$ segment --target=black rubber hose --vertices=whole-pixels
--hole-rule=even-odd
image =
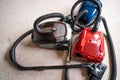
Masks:
[[[70,80],[70,77],[68,68],[66,68],[65,71],[65,80]]]
[[[40,28],[39,24],[44,20],[51,18],[57,18],[57,17],[62,19],[59,20],[64,21],[65,18],[63,14],[61,13],[49,13],[51,14],[47,14],[40,17],[35,20],[34,25],[34,30],[39,33],[40,32]]]
[[[33,68],[31,67],[25,67],[21,65],[16,61],[16,57],[15,53],[17,45],[27,36],[33,32],[33,29],[29,30],[29,31],[25,33],[16,40],[12,47],[10,51],[10,58],[14,65],[15,64],[17,67],[18,68],[21,70],[29,70]]]
[[[73,22],[72,21],[71,27],[74,32],[80,32],[82,30],[80,29],[75,29],[75,25],[77,24],[79,18],[83,15],[89,13],[87,12],[89,11],[86,10],[82,11],[78,14]]]
[[[101,9],[100,4],[96,1],[98,0],[78,0],[73,6],[71,10],[71,14],[70,14],[73,22],[74,20],[74,15],[75,17],[74,12],[75,10],[78,5],[82,2],[86,1],[90,1],[97,5],[98,9],[98,13],[96,17],[92,23],[85,25],[83,26],[87,27],[92,26],[98,18],[99,17],[101,13]],[[81,26],[82,25],[77,23],[77,24],[80,28]]]
[[[117,73],[117,69],[116,58],[115,51],[112,39],[109,31],[107,23],[104,17],[100,16],[102,17],[99,17],[94,26],[92,30],[92,31],[96,32],[99,28],[99,24],[101,20],[102,21],[104,25],[105,30],[107,34],[107,38],[109,39],[107,39],[109,43],[108,46],[109,44],[110,49],[111,53],[110,51],[112,65],[111,75],[110,80],[116,80]]]

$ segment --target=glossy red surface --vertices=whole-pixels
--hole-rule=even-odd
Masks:
[[[99,63],[102,61],[103,61],[104,55],[105,57],[104,44],[104,37],[102,33],[98,31],[96,32],[92,32],[92,29],[90,28],[84,28],[82,32],[81,33],[80,38],[79,36],[79,40],[75,45],[73,52],[73,56],[77,57],[76,56],[76,54],[79,54],[82,58],[87,60],[88,61],[92,62]]]

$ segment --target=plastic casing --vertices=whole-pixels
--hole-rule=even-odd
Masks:
[[[72,34],[72,31],[70,25],[64,22],[60,22],[59,21],[55,22],[47,22],[40,25],[40,28],[41,32],[39,33],[38,34],[35,30],[32,35],[32,40],[33,42],[41,47],[46,48],[53,48],[59,50],[65,50],[69,49],[69,42],[71,38]]]
[[[83,20],[84,20],[85,24],[89,24],[92,20],[93,21],[96,16],[97,16],[98,12],[97,7],[93,2],[89,1],[84,1],[81,7],[80,11],[83,10],[88,10],[88,14],[82,15],[84,16],[80,17],[80,21]],[[100,0],[97,0],[101,7],[102,7],[102,4]]]
[[[102,60],[103,62],[104,55],[105,57],[104,42],[104,37],[102,33],[98,31],[97,32],[93,32],[91,28],[84,28],[82,32],[81,33],[80,38],[79,36],[79,40],[75,45],[73,52],[73,56],[77,56],[75,55],[77,54],[81,55],[81,58],[86,59],[86,60],[91,62],[100,63]]]

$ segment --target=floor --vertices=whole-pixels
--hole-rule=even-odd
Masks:
[[[64,70],[55,70],[35,71],[21,71],[16,68],[11,62],[9,58],[9,50],[16,39],[25,32],[30,29],[33,28],[33,23],[35,20],[35,19],[44,14],[55,12],[60,12],[66,15],[70,14],[70,10],[72,6],[76,0],[0,0],[0,80],[49,80],[63,80],[64,76],[62,75],[63,71]],[[25,66],[38,65],[51,65],[64,64],[66,56],[66,51],[49,50],[47,49],[40,48],[35,45],[31,42],[31,37],[29,36],[22,41],[17,48],[17,52],[16,57],[17,55],[17,61],[21,64]],[[119,38],[120,32],[120,27],[119,29],[120,23],[120,16],[119,18],[120,10],[120,1],[118,0],[102,0],[103,5],[102,12],[102,17],[103,15],[106,19],[108,23],[111,34],[114,44],[116,53],[117,63],[117,80],[120,79],[119,72],[120,74],[120,58],[119,60],[120,54],[120,49],[119,51],[120,46],[119,42],[120,40],[120,36]],[[73,80],[89,80],[89,77],[87,76],[86,69],[70,69],[70,79]],[[110,63],[109,59],[109,55],[107,45],[106,48],[106,52],[105,57],[103,63],[104,63],[108,66],[107,70],[104,75],[102,79],[103,80],[109,80],[110,70],[110,68],[109,63]],[[102,28],[100,30],[104,32],[104,28],[100,27]],[[74,61],[72,61],[76,63],[78,62]]]

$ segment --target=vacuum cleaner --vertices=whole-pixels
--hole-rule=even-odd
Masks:
[[[115,53],[113,44],[112,40],[105,18],[100,16],[101,10],[100,4],[96,1],[98,0],[78,0],[73,7],[71,11],[71,24],[67,23],[66,19],[63,14],[59,13],[53,13],[44,15],[35,20],[34,24],[34,28],[28,31],[18,38],[13,45],[10,50],[10,59],[15,66],[19,69],[24,71],[29,70],[38,70],[40,71],[54,69],[60,69],[79,68],[87,68],[90,76],[90,80],[101,80],[104,73],[107,67],[106,65],[102,63],[102,61],[104,57],[104,46],[103,48],[104,43],[103,39],[103,35],[102,33],[98,31],[99,26],[98,24],[102,21],[104,25],[107,35],[110,51],[111,55],[112,69],[112,73],[110,77],[110,80],[116,80],[117,70]],[[84,37],[80,37],[78,41],[78,45],[74,45],[77,46],[79,46],[79,49],[77,49],[77,47],[74,48],[74,53],[72,54],[76,56],[78,55],[82,58],[83,58],[91,61],[95,63],[91,63],[77,64],[61,65],[41,66],[24,66],[20,64],[16,61],[16,48],[21,41],[26,37],[31,34],[32,34],[31,38],[33,42],[34,43],[41,47],[54,49],[61,50],[70,50],[71,39],[72,35],[72,31],[76,32],[80,32],[82,28],[81,36],[83,36]],[[82,8],[80,10],[78,15],[74,16],[74,13],[73,13],[76,6],[78,4],[83,1],[83,2],[86,1],[94,2],[91,4],[96,4],[95,9],[97,5],[98,7],[97,9],[99,10],[96,14],[95,18],[91,18],[90,20],[92,21],[87,21],[87,24],[81,24],[80,19],[82,17],[84,18],[83,14],[84,15],[88,14],[90,12],[87,10],[81,10]],[[96,47],[96,48],[98,51],[97,54],[95,54],[88,53],[86,49],[91,49],[90,46],[92,47]],[[57,21],[52,21],[41,23],[44,20],[51,18],[55,18],[57,17],[61,19]],[[75,29],[75,26],[77,26],[81,29]],[[94,25],[92,28],[91,25]],[[89,38],[88,35],[91,35]],[[95,46],[97,45],[100,47],[98,47]],[[97,55],[100,54],[100,56]],[[87,41],[82,41],[85,40]],[[102,49],[100,50],[97,49]],[[100,64],[95,64],[98,63]],[[94,53],[94,51],[92,52]],[[87,58],[86,56],[87,54]]]

